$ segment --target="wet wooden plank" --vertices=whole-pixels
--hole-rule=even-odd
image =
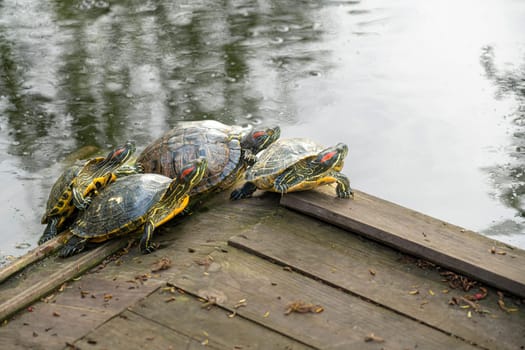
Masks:
[[[170,222],[156,231],[154,240],[161,243],[161,248],[152,254],[142,255],[135,246],[130,248],[129,252],[106,264],[96,267],[97,276],[109,280],[134,280],[137,275],[148,281],[159,280],[178,274],[188,266],[195,264],[194,260],[203,260],[210,252],[228,249],[227,238],[233,234],[238,233],[279,209],[277,196],[261,196],[258,200],[241,202],[231,206],[226,195],[210,198],[201,209],[180,222]],[[77,264],[83,261],[85,255],[96,254],[97,249],[108,249],[102,246],[94,250],[66,259],[62,259],[52,256],[27,268],[19,274],[10,278],[0,285],[0,306],[37,286],[47,285],[56,276],[64,277],[64,273],[82,273],[83,264]],[[23,349],[28,344],[26,340],[31,338],[31,333],[17,333],[22,327],[18,317],[27,317],[36,315],[23,310],[17,315],[9,318],[9,322],[2,327],[2,331],[12,335],[2,339],[5,348],[16,348],[20,343]],[[32,318],[31,324],[39,335],[35,342],[31,341],[32,346],[38,346],[38,342],[42,340],[45,334],[46,324],[65,319],[65,315],[70,315],[73,319],[79,315],[74,312],[70,312],[66,309],[58,311],[63,318],[56,319],[48,309],[38,319]],[[162,257],[169,257],[172,261],[171,268],[155,273],[151,271],[152,265]],[[96,313],[87,313],[81,320],[92,328],[99,325],[106,318],[98,318]],[[79,298],[79,291],[68,288],[61,295],[61,299],[69,295],[75,300]],[[54,338],[57,343],[63,345],[65,341],[74,340],[73,337],[66,337],[55,335]],[[68,283],[72,288],[77,288],[84,280],[84,275],[81,280]],[[101,259],[113,252],[113,248],[100,255]],[[35,303],[36,311],[45,306]],[[83,323],[79,321],[76,325],[85,330]],[[109,245],[120,244],[113,240]],[[128,241],[124,239],[120,242],[125,245]],[[135,285],[129,284],[128,289]],[[91,291],[86,286],[85,291]]]
[[[472,345],[387,309],[331,287],[299,274],[285,270],[281,267],[257,257],[232,248],[228,253],[217,252],[212,254],[213,260],[217,265],[212,270],[197,264],[190,266],[179,276],[169,282],[201,297],[214,300],[222,307],[243,317],[316,348],[348,349],[353,348],[408,348],[441,349],[445,348],[464,349],[474,349]],[[297,300],[320,305],[324,308],[324,312],[300,314],[294,313],[288,315],[284,314],[288,305]],[[375,344],[365,342],[365,338],[372,333],[385,339],[385,343]],[[246,305],[241,307],[234,306],[245,299]]]
[[[71,234],[68,232],[56,237],[33,249],[24,255],[19,257],[14,261],[7,266],[0,269],[0,284],[6,280],[10,277],[18,273],[28,266],[34,263],[43,259],[57,250],[62,247],[64,242]]]
[[[104,324],[75,343],[75,346],[79,349],[108,350],[109,349],[163,349],[167,350],[188,349],[202,349],[203,345],[195,339],[190,338],[158,323],[131,312],[126,311]]]
[[[12,314],[39,299],[57,288],[65,282],[83,273],[99,263],[108,256],[126,246],[127,240],[121,239],[112,241],[86,253],[69,259],[59,265],[61,267],[51,272],[46,273],[45,270],[37,282],[24,288],[14,288],[11,292],[15,294],[0,304],[0,322],[6,319]]]
[[[66,343],[72,343],[95,327],[122,312],[125,308],[150,294],[159,287],[161,282],[151,280],[140,284],[132,283],[122,280],[108,280],[92,274],[84,276],[81,280],[69,284],[60,292],[56,292],[47,297],[45,302],[38,302],[19,314],[6,325],[0,328],[0,349],[63,349]]]
[[[525,310],[508,313],[499,308],[497,291],[489,288],[489,295],[478,303],[485,313],[476,313],[472,308],[466,309],[448,305],[452,297],[460,298],[467,294],[479,293],[479,289],[475,288],[468,293],[461,290],[453,290],[444,282],[439,270],[428,267],[424,269],[417,267],[415,259],[409,259],[392,249],[346,232],[331,225],[317,221],[289,211],[255,226],[240,235],[232,237],[229,242],[233,246],[240,248],[284,266],[288,266],[301,273],[370,300],[430,326],[488,348],[518,348],[525,345]],[[511,307],[520,308],[512,302],[516,299],[507,298],[506,303]]]
[[[213,306],[209,306],[191,295],[172,286],[166,286],[145,299],[129,308],[129,310],[145,318],[160,324],[167,329],[174,331],[190,339],[196,340],[199,345],[219,349],[245,349],[256,348],[279,349],[310,349],[312,348],[299,342],[239,316],[233,317],[228,317],[232,312]],[[100,339],[99,329],[86,337]],[[104,327],[117,327],[108,323]]]
[[[323,187],[317,190],[288,194],[282,197],[281,204],[287,207],[328,222],[348,230],[391,246],[415,256],[421,257],[484,282],[525,298],[525,251],[506,245],[473,232],[364,193],[356,191],[355,200],[340,200],[335,198],[331,189]],[[495,247],[494,253],[490,252]]]

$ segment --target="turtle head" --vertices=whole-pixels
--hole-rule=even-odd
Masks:
[[[111,166],[120,165],[126,162],[131,156],[135,152],[136,148],[134,142],[128,141],[122,146],[120,146],[109,152],[104,161],[105,165]]]
[[[348,145],[341,143],[339,143],[335,146],[329,147],[319,153],[316,157],[312,162],[312,166],[317,166],[323,169],[333,169],[337,171],[341,170],[343,166],[344,160],[348,153]]]
[[[192,188],[196,185],[202,180],[203,176],[206,172],[208,163],[206,158],[201,157],[182,168],[182,169],[178,177],[178,183],[184,184],[190,188]]]
[[[241,148],[250,150],[254,154],[258,153],[266,148],[280,138],[280,127],[276,126],[271,128],[256,128],[246,135],[241,141]]]

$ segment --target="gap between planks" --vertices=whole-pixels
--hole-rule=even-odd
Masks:
[[[242,315],[273,330],[318,348],[338,348],[342,349],[364,347],[366,335],[374,330],[387,339],[389,344],[395,348],[411,348],[416,345],[434,349],[446,347],[472,349],[476,347],[467,342],[380,306],[313,280],[301,274],[285,271],[280,267],[270,262],[237,249],[232,249],[227,253],[215,252],[211,255],[218,268],[203,275],[204,267],[196,265],[191,266],[182,274],[173,278],[169,282],[202,298],[215,297],[218,304],[228,307],[243,299],[247,301],[247,306],[237,309],[237,314]],[[299,299],[322,305],[324,312],[304,315],[298,314],[285,315],[285,311],[288,304]],[[405,329],[413,329],[411,335],[407,336]]]
[[[315,190],[287,194],[281,197],[281,205],[332,224],[395,248],[401,251],[433,262],[439,265],[469,276],[500,289],[508,291],[521,297],[525,297],[525,251],[488,238],[479,234],[442,221],[356,190],[354,200],[343,200],[336,198],[331,187],[326,186]]]

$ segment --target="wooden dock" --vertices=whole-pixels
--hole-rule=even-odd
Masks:
[[[0,315],[5,315],[0,331],[0,349],[189,349],[206,347],[220,349],[525,349],[525,252],[358,191],[354,201],[337,200],[328,187],[315,191],[281,196],[267,193],[243,201],[229,202],[226,193],[213,198],[194,214],[178,223],[169,223],[158,231],[155,240],[163,246],[153,254],[141,256],[136,245],[126,250],[127,239],[113,241],[70,259],[46,258],[0,284]]]

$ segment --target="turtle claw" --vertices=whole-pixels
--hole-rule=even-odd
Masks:
[[[76,236],[72,236],[66,243],[59,252],[58,255],[59,257],[64,258],[68,257],[81,252],[86,249],[86,245],[87,241],[86,240]]]
[[[339,185],[336,188],[336,193],[338,198],[347,199],[351,198],[354,199],[354,193],[352,189],[348,187]]]
[[[250,182],[246,182],[242,187],[231,192],[230,199],[231,200],[237,200],[251,197],[252,195],[257,189],[256,185]]]
[[[351,194],[350,193],[345,191],[343,192],[341,192],[337,191],[337,197],[339,198],[346,199],[350,198]]]
[[[51,239],[58,235],[57,227],[58,219],[59,218],[53,217],[51,218],[50,218],[48,223],[43,233],[39,239],[37,244],[41,245]]]
[[[230,195],[230,200],[237,200],[241,199],[246,198],[246,197],[243,192],[242,189],[236,189],[232,191]]]
[[[152,253],[157,250],[160,246],[158,243],[150,243],[144,246],[142,245],[142,241],[141,243],[141,247],[140,249],[142,254],[148,254]]]
[[[248,151],[246,151],[246,152],[244,155],[244,159],[249,166],[253,166],[256,163],[257,159],[256,155]]]
[[[288,185],[283,183],[279,184],[275,183],[274,186],[275,191],[282,194],[287,193],[289,187]]]
[[[49,235],[43,234],[38,241],[38,245],[41,245],[48,241],[54,237],[54,235]]]

